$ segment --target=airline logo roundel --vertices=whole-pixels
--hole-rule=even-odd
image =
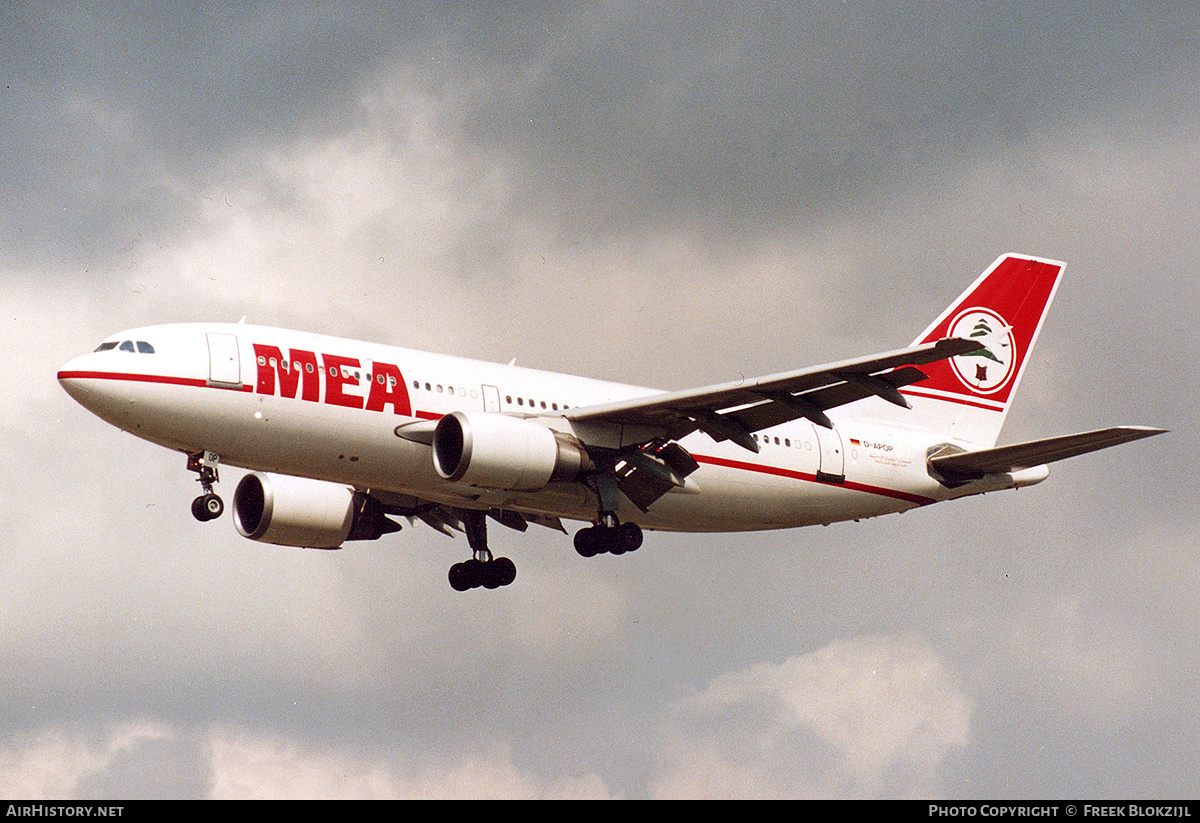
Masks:
[[[997,312],[983,308],[972,308],[962,312],[951,324],[948,336],[975,340],[983,344],[986,348],[953,358],[950,365],[958,379],[971,390],[980,394],[991,394],[1003,388],[1014,374],[1018,357],[1012,328]]]

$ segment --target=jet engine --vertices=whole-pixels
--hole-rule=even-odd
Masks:
[[[377,539],[383,534],[399,530],[400,526],[387,518],[376,500],[345,485],[285,475],[253,472],[242,478],[235,491],[233,501],[234,522],[239,533],[250,539],[286,546],[326,549],[337,549],[347,540]]]
[[[483,488],[522,491],[539,490],[552,481],[570,481],[592,466],[585,448],[577,439],[530,420],[493,413],[454,412],[441,418],[434,433],[432,444],[434,468],[443,479]]]

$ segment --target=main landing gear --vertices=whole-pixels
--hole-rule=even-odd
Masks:
[[[615,513],[619,502],[619,492],[614,472],[601,472],[590,478],[590,484],[597,496],[599,511],[597,524],[583,529],[575,534],[574,543],[577,552],[584,557],[592,557],[598,554],[607,553],[619,555],[637,550],[642,545],[643,537],[641,528],[633,522],[620,523]]]
[[[454,564],[449,570],[448,579],[451,587],[457,591],[465,591],[473,588],[482,587],[489,589],[510,585],[516,579],[516,568],[514,562],[505,557],[494,558],[487,546],[486,515],[478,511],[463,511],[461,515],[473,557],[466,561]]]
[[[641,528],[635,523],[629,522],[617,524],[614,516],[611,523],[602,520],[600,524],[582,529],[574,535],[574,544],[577,552],[584,557],[592,557],[598,554],[607,553],[618,555],[637,550],[643,544],[643,534]]]
[[[204,522],[220,517],[224,510],[224,503],[220,496],[213,492],[213,486],[219,479],[218,470],[219,458],[217,454],[205,451],[188,455],[187,470],[196,472],[202,489],[202,494],[193,500],[191,508],[193,516],[199,521]]]

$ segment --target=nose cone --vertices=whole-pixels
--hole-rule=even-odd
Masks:
[[[76,357],[61,367],[57,375],[60,385],[72,398],[94,414],[116,425],[122,425],[130,412],[134,399],[123,381],[112,379],[114,375],[106,364],[95,362],[96,353]]]
[[[84,405],[88,405],[85,399],[89,395],[88,383],[89,385],[88,355],[83,355],[69,361],[60,368],[57,375],[59,383],[72,398]]]

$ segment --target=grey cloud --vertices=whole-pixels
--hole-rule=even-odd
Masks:
[[[137,238],[168,233],[196,209],[195,197],[229,154],[291,135],[319,133],[342,123],[354,104],[353,89],[383,58],[421,28],[421,15],[390,4],[374,9],[354,4],[318,4],[300,9],[285,3],[235,4],[9,4],[3,13],[2,52],[10,68],[0,102],[0,129],[4,150],[0,165],[0,184],[9,195],[0,217],[10,262],[83,264],[110,260]]]
[[[2,106],[8,145],[0,179],[12,193],[2,222],[17,259],[82,261],[107,257],[136,237],[170,231],[195,209],[195,199],[231,152],[287,138],[326,134],[356,116],[356,95],[368,78],[399,61],[434,95],[455,90],[454,115],[466,136],[509,160],[518,172],[519,206],[582,236],[702,220],[706,231],[733,234],[821,220],[850,208],[868,210],[929,183],[946,165],[1020,144],[1041,129],[1115,108],[1143,109],[1155,119],[1174,112],[1199,27],[1190,3],[1146,8],[1009,4],[859,4],[837,7],[766,4],[702,7],[693,4],[603,5],[472,4],[435,9],[332,3],[294,9],[286,4],[252,3],[241,6],[65,6],[9,9],[5,48],[14,66]]]
[[[485,98],[467,117],[472,134],[518,155],[530,206],[549,195],[550,207],[582,219],[582,232],[624,231],[690,217],[719,232],[775,228],[890,203],[940,176],[944,166],[1025,144],[1037,131],[1114,107],[1133,106],[1159,114],[1177,100],[1165,93],[1182,72],[1195,35],[1194,10],[1182,4],[1145,12],[1087,6],[1065,9],[1015,4],[811,7],[773,4],[707,8],[661,3],[651,8],[621,6],[570,10],[540,32],[525,33],[528,50],[491,68]]]

